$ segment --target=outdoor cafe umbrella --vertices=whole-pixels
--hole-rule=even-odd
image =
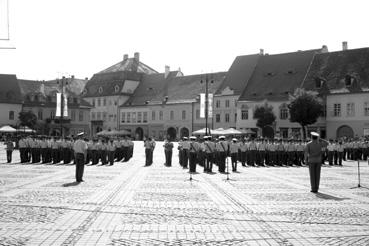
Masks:
[[[0,129],[0,132],[5,132],[10,133],[18,131],[14,128],[8,125],[4,126],[3,125]]]
[[[27,126],[23,126],[15,131],[20,132],[29,133],[33,133],[36,131],[32,129]]]
[[[225,135],[239,135],[243,134],[242,132],[233,128],[230,128],[223,131],[224,136]]]
[[[191,133],[194,135],[205,135],[206,133],[206,128],[202,128],[204,129],[200,129]],[[213,131],[215,131],[208,128],[207,129],[208,131],[207,132],[211,134],[213,134]]]
[[[105,136],[109,133],[108,132],[107,130],[104,130],[99,132],[95,135],[101,136]]]

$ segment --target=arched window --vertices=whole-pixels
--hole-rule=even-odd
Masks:
[[[115,85],[114,90],[116,93],[119,92],[119,88],[120,90],[119,85]]]
[[[98,92],[101,94],[103,92],[103,88],[101,87],[99,87]]]

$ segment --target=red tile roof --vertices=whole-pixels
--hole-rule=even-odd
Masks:
[[[235,95],[239,95],[242,93],[254,71],[260,57],[257,53],[256,55],[251,55],[237,56],[228,71],[224,81],[218,89],[216,94],[220,94],[224,89],[228,87],[229,89],[233,90]]]
[[[308,90],[320,90],[316,86],[316,80],[319,79],[323,80],[325,84],[323,87],[330,93],[344,93],[366,91],[369,86],[369,48],[359,48],[361,49],[356,49],[318,54],[315,56],[313,62],[304,82],[302,87]],[[356,86],[346,87],[345,81],[347,75],[356,79]]]
[[[243,101],[252,100],[281,100],[288,99],[289,93],[293,93],[296,88],[300,87],[307,73],[314,56],[320,50],[310,50],[306,51],[300,51],[296,52],[272,55],[265,55],[260,57],[256,67],[252,75],[239,100]]]

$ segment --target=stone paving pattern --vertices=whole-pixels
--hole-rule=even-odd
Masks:
[[[127,163],[117,163],[113,166],[86,166],[84,178],[85,182],[75,185],[74,180],[75,167],[71,165],[20,164],[17,150],[13,155],[16,163],[5,164],[5,151],[0,149],[0,245],[361,245],[369,245],[369,189],[349,189],[357,186],[357,162],[345,162],[343,167],[323,167],[320,193],[316,194],[310,193],[309,177],[307,167],[239,167],[239,173],[231,173],[229,182],[226,175],[217,173],[212,175],[202,173],[202,168],[198,168],[198,174],[193,175],[194,181],[189,181],[188,170],[180,169],[176,150],[173,156],[173,166],[169,168],[164,166],[164,156],[161,142],[158,142],[154,154],[154,164],[150,167],[144,167],[143,142],[135,142],[135,156]],[[361,162],[361,178],[363,186],[369,186],[369,163]]]

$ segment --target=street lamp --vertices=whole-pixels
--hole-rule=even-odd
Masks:
[[[61,105],[60,112],[61,110],[60,119],[60,135],[63,139],[63,126],[64,108],[64,86],[68,85],[68,79],[64,76],[63,75],[62,79],[57,79],[57,84],[61,86]]]
[[[209,78],[208,74],[206,74],[205,79],[205,135],[208,135],[208,133],[211,134],[208,131],[208,114],[209,94],[209,81],[212,85],[214,82],[213,80],[209,80]],[[200,83],[202,84],[204,83],[203,79],[201,79]]]

